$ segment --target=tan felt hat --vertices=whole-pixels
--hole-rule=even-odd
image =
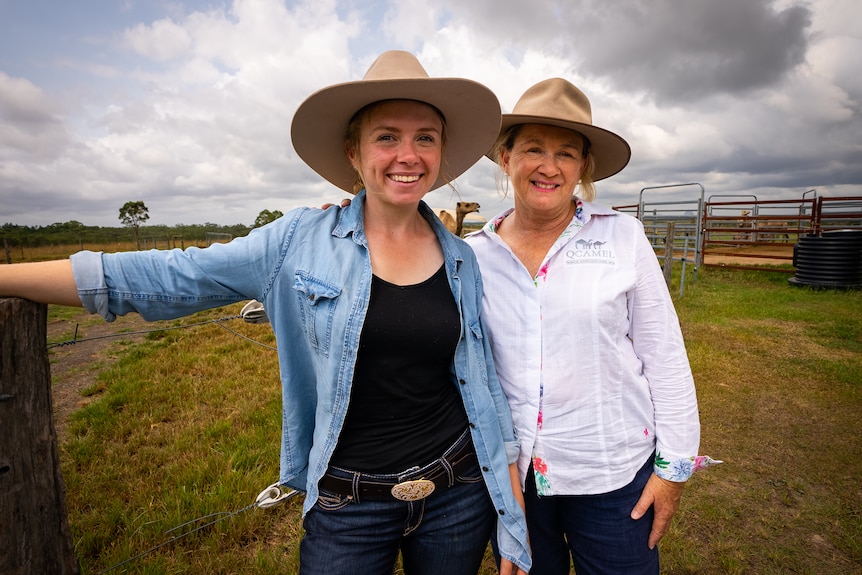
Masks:
[[[588,98],[583,92],[563,78],[552,78],[540,82],[529,88],[517,102],[511,114],[504,114],[502,118],[501,134],[511,126],[519,124],[543,124],[571,129],[585,136],[590,141],[590,148],[596,160],[596,167],[593,177],[594,182],[609,177],[621,171],[629,162],[631,151],[629,144],[619,135],[592,124],[591,106]]]
[[[419,101],[435,107],[443,114],[446,124],[447,140],[444,148],[440,176],[431,189],[435,189],[460,175],[477,162],[492,145],[499,132],[501,113],[499,102],[492,91],[478,82],[461,78],[431,78],[413,54],[403,51],[388,51],[379,56],[366,73],[362,80],[343,83],[324,88],[310,95],[297,109],[292,122],[291,137],[294,148],[300,157],[315,171],[337,187],[352,193],[356,174],[344,150],[347,126],[354,115],[366,105],[383,100],[403,99]]]

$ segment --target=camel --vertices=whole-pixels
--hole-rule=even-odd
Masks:
[[[751,228],[753,232],[739,232],[734,235],[734,239],[746,239],[754,241],[779,239],[786,242],[790,240],[788,231],[789,223],[785,221],[766,219],[762,217],[758,218],[757,216],[752,217],[751,210],[743,210],[741,214],[742,219],[741,228]]]
[[[480,205],[475,202],[457,202],[455,213],[455,217],[452,216],[452,210],[444,209],[438,209],[434,211],[450,232],[460,237],[462,235],[464,218],[469,213],[479,211]]]
[[[742,219],[739,225],[743,229],[734,234],[734,240],[754,240],[754,233],[744,231],[744,229],[753,228],[755,227],[755,223],[750,220],[751,214],[751,210],[742,210],[740,215]]]

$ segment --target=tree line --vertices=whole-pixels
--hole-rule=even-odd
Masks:
[[[63,223],[56,223],[45,226],[24,226],[7,223],[0,226],[0,244],[5,238],[11,246],[32,247],[39,247],[55,245],[90,244],[101,244],[121,242],[135,242],[135,234],[133,229],[126,227],[109,227],[87,226],[76,220]],[[203,224],[178,224],[174,226],[156,225],[143,225],[138,228],[138,234],[142,240],[155,238],[161,241],[176,237],[182,237],[186,244],[205,241],[207,232],[229,233],[234,237],[246,235],[252,229],[245,224],[221,225],[207,222]]]
[[[157,225],[142,225],[149,217],[147,207],[141,202],[127,202],[120,210],[119,218],[123,227],[113,227],[89,226],[74,220],[42,226],[25,226],[7,223],[0,226],[0,246],[5,242],[8,246],[29,248],[79,244],[102,244],[124,242],[133,242],[137,244],[147,240],[170,241],[178,237],[187,245],[205,241],[208,232],[224,233],[235,237],[247,235],[252,228],[261,226],[283,215],[280,211],[262,210],[252,226],[242,224],[222,225],[209,222],[201,224],[178,224],[173,226]]]

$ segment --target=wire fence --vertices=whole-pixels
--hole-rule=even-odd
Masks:
[[[179,326],[164,327],[135,331],[126,331],[85,338],[78,338],[77,336],[80,325],[76,323],[74,334],[72,339],[61,342],[50,343],[46,346],[49,350],[54,348],[70,346],[91,341],[113,338],[126,337],[137,335],[146,335],[152,333],[183,329],[188,329],[210,324],[215,324],[229,332],[254,344],[277,352],[277,348],[251,338],[227,326],[225,322],[236,319],[244,319],[242,315],[232,315]]]
[[[183,523],[167,531],[168,539],[118,563],[99,572],[98,575],[110,572],[150,554],[181,539],[210,527],[222,521],[233,517],[255,508],[268,509],[289,500],[300,494],[297,490],[284,491],[278,483],[273,483],[261,492],[251,504],[234,511],[212,513]],[[214,324],[242,339],[269,350],[278,351],[275,347],[249,337],[228,326],[227,323],[233,320],[242,319],[249,323],[262,323],[267,321],[261,305],[253,306],[249,305],[257,302],[252,301],[243,308],[243,312],[238,315],[231,315],[187,324],[133,331],[125,331],[84,338],[78,338],[80,324],[76,323],[72,339],[47,345],[47,349],[61,348],[92,341],[114,338],[123,338],[136,335],[144,335],[175,330],[198,328],[205,325]]]

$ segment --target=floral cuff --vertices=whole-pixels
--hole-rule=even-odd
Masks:
[[[667,480],[677,482],[683,482],[688,480],[694,472],[711,466],[723,463],[721,460],[715,460],[708,456],[694,456],[672,460],[667,460],[663,458],[660,452],[657,452],[655,457],[654,470],[655,474],[660,477]]]

